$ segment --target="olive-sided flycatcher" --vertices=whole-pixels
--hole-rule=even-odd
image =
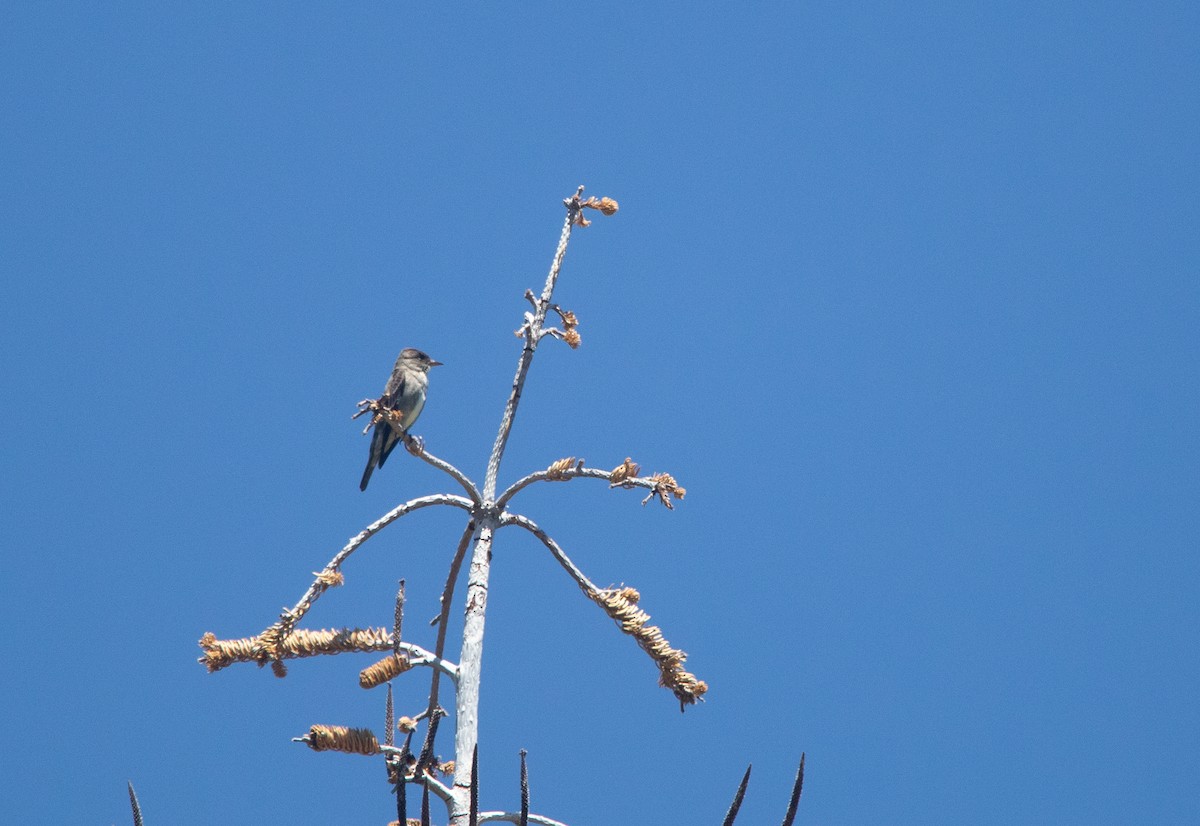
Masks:
[[[428,385],[428,372],[431,368],[442,364],[421,351],[413,348],[406,348],[399,354],[380,401],[381,405],[400,414],[401,427],[405,432],[417,420],[425,404]],[[360,483],[360,490],[365,491],[375,467],[381,468],[400,439],[400,435],[388,421],[380,420],[374,425],[368,461]]]

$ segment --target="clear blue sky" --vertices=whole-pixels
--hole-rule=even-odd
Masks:
[[[362,494],[356,486],[368,451],[353,404],[380,391],[399,348],[418,345],[442,361],[418,429],[433,451],[480,478],[517,356],[523,290],[541,285],[561,223],[561,199],[579,185],[621,201],[621,213],[576,234],[556,298],[582,318],[583,349],[546,346],[535,364],[501,481],[570,454],[607,468],[627,457],[677,476],[689,495],[673,514],[588,481],[531,490],[516,505],[547,528],[598,583],[628,582],[710,689],[708,702],[681,715],[647,658],[580,594],[529,536],[501,533],[496,550],[483,689],[482,776],[487,807],[515,808],[518,748],[529,748],[535,810],[570,823],[719,823],[745,763],[755,763],[744,823],[779,822],[800,751],[810,756],[802,824],[1198,823],[1200,406],[1200,7],[1193,3],[590,4],[546,2],[429,11],[404,2],[315,11],[290,4],[10,4],[0,15],[0,498],[0,541],[8,571],[0,615],[10,643],[0,678],[9,756],[0,819],[15,823],[129,823],[124,782],[138,786],[148,824],[385,823],[393,809],[378,762],[309,752],[288,740],[316,722],[380,727],[384,700],[355,684],[366,658],[295,662],[286,681],[248,666],[208,676],[195,661],[199,635],[248,636],[270,623],[346,539],[400,500],[449,488],[444,476],[399,453]],[[424,643],[461,518],[424,511],[380,535],[346,566],[347,583],[316,606],[309,627],[387,624],[396,578],[409,580],[410,637]],[[424,673],[397,684],[400,711],[422,706]]]

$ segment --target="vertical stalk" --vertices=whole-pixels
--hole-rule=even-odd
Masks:
[[[490,503],[495,495],[499,467],[511,429],[525,380],[535,351],[541,337],[541,332],[574,224],[580,212],[580,197],[584,187],[580,187],[575,196],[567,200],[567,214],[555,254],[541,297],[537,302],[525,336],[525,343],[513,383],[512,390],[504,411],[499,431],[490,456],[485,479],[484,500]]]
[[[541,297],[535,301],[533,312],[527,315],[523,347],[515,377],[488,463],[483,494],[483,512],[478,519],[469,571],[462,651],[459,659],[456,702],[455,771],[450,819],[452,826],[463,826],[468,823],[470,814],[469,800],[473,758],[478,742],[478,714],[486,606],[492,542],[498,519],[494,506],[499,468],[532,359],[536,350],[573,227],[581,209],[580,203],[583,187],[579,187],[575,195],[565,201],[567,212],[560,238]]]

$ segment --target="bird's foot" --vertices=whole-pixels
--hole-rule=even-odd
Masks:
[[[405,445],[407,450],[414,455],[419,455],[424,453],[424,447],[425,443],[423,438],[419,436],[406,433]]]

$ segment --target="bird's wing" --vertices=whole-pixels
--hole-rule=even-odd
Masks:
[[[383,399],[385,406],[391,407],[402,395],[405,387],[406,371],[398,364],[394,369],[386,385]]]

